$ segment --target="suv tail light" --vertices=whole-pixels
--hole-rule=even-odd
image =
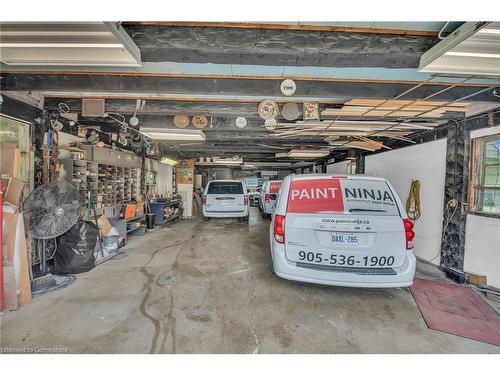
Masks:
[[[413,240],[415,236],[415,234],[413,230],[413,224],[410,220],[406,219],[403,219],[403,222],[405,231],[406,245],[406,249],[409,250],[413,249]]]
[[[248,205],[249,203],[249,197],[248,195],[244,195],[244,205]]]
[[[206,205],[207,198],[206,195],[203,195],[202,198],[202,205]]]
[[[279,215],[274,215],[274,230],[273,232],[275,240],[279,243],[284,243],[285,235],[285,216]]]
[[[267,192],[264,196],[266,204],[267,203],[271,202],[270,201],[270,194],[268,193]]]

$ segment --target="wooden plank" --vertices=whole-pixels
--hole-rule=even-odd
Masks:
[[[14,259],[15,245],[16,236],[15,235],[16,231],[17,219],[17,214],[3,211],[4,229],[4,240],[6,251],[6,257],[7,261],[13,263]]]
[[[19,306],[23,306],[31,303],[32,299],[31,288],[31,284],[29,268],[28,255],[29,255],[26,244],[26,238],[24,234],[24,230],[22,230],[20,234],[20,242],[19,246],[20,256],[20,264],[19,287],[19,295],[18,300]],[[22,227],[24,228],[24,224]]]
[[[364,114],[364,116],[385,116],[389,114],[391,112],[387,110],[372,110]]]
[[[437,32],[433,31],[384,28],[359,27],[347,26],[321,25],[289,23],[289,24],[284,23],[248,22],[202,22],[168,21],[164,22],[160,21],[133,21],[121,23],[125,26],[139,25],[146,26],[195,27],[219,27],[230,28],[253,29],[287,30],[310,31],[341,32],[394,35],[415,36],[437,36]]]
[[[454,112],[465,113],[467,109],[465,108],[449,106],[446,106],[446,107],[439,108],[442,109],[446,112]]]
[[[3,274],[4,280],[3,278],[4,294],[4,306],[5,310],[18,310],[18,304],[16,286],[14,270],[12,263],[6,262],[3,267]]]
[[[28,256],[29,255],[27,250],[23,219],[22,214],[18,213],[3,212],[5,223],[5,242],[7,250],[7,261],[13,265],[14,272],[16,283],[16,290],[18,294],[17,301],[19,306],[22,306],[31,303],[31,289]]]
[[[417,117],[434,118],[438,118],[442,117],[444,112],[436,111],[430,111],[432,112],[424,113],[423,113],[417,116]]]
[[[337,109],[340,111],[355,112],[365,112],[372,109],[374,108],[371,106],[358,106],[350,105],[346,105],[341,108]]]
[[[390,113],[386,116],[391,117],[416,117],[422,113],[420,110],[420,112],[412,111],[396,111],[391,113]]]
[[[460,107],[465,107],[469,104],[464,102],[448,103],[445,101],[431,101],[423,100],[422,100],[415,101],[414,105],[431,106],[440,106],[446,104],[447,106]]]
[[[329,111],[325,113],[325,110],[322,114],[322,115],[329,116],[360,116],[364,114],[364,112],[357,111],[339,110],[329,110]]]
[[[407,105],[411,104],[413,102],[410,100],[389,100],[379,106],[380,109],[399,109],[404,106]]]
[[[368,99],[357,98],[349,100],[344,104],[346,105],[351,105],[370,106],[377,106],[381,104],[386,100],[382,99]]]

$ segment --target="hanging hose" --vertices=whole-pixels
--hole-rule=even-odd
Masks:
[[[414,222],[421,216],[420,201],[420,180],[412,180],[408,197],[406,203],[406,211],[409,219]]]

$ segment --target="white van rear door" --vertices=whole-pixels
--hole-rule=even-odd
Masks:
[[[403,222],[401,218],[394,194],[384,180],[369,180],[363,179],[326,177],[321,179],[297,179],[291,181],[285,225],[285,251],[288,259],[294,262],[347,267],[365,267],[372,268],[399,267],[404,263],[406,246]]]
[[[282,181],[271,181],[268,186],[269,201],[265,203],[268,205],[266,208],[270,213],[274,213],[275,208],[277,199],[277,194],[281,185]]]
[[[209,185],[206,194],[206,212],[239,212],[244,211],[244,192],[242,183],[237,181],[212,181]]]

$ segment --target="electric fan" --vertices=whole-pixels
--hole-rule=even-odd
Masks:
[[[66,182],[53,182],[41,186],[35,189],[26,199],[23,203],[23,213],[28,235],[35,240],[35,254],[36,264],[39,268],[39,277],[33,279],[32,284],[32,295],[38,295],[43,294],[63,287],[72,282],[75,278],[74,276],[67,276],[53,275],[47,272],[47,261],[51,256],[47,257],[46,246],[46,240],[54,239],[67,231],[77,222],[80,215],[81,204],[78,190],[72,185]],[[58,242],[54,240],[54,245]],[[51,253],[54,254],[56,250]]]

